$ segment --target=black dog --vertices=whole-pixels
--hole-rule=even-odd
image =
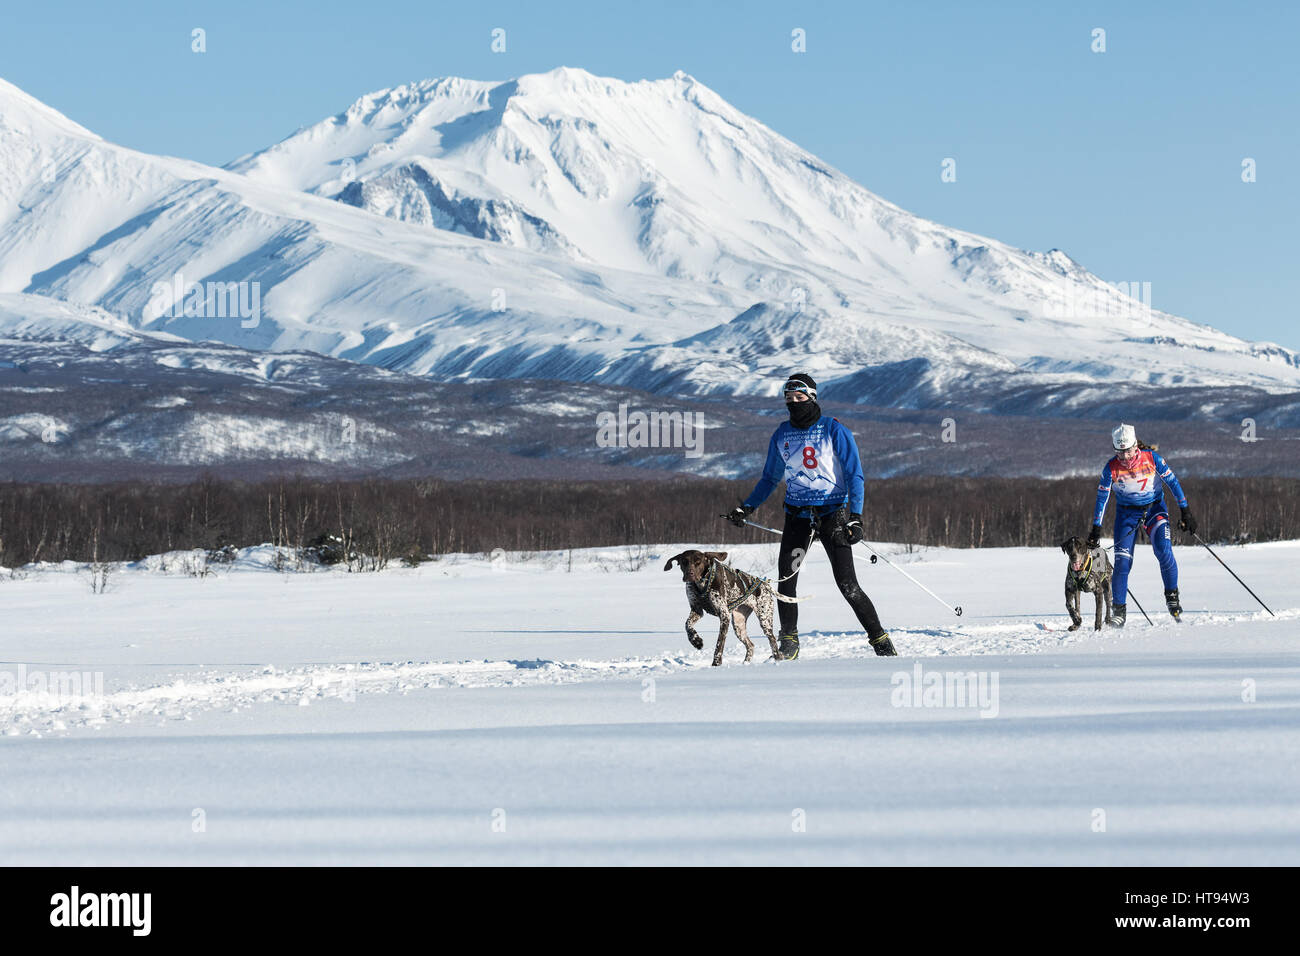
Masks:
[[[1101,630],[1103,623],[1112,624],[1112,604],[1111,581],[1114,567],[1103,549],[1097,548],[1090,551],[1085,541],[1076,536],[1062,542],[1061,549],[1070,557],[1065,583],[1066,606],[1072,621],[1069,631],[1075,631],[1082,625],[1082,619],[1079,608],[1081,591],[1092,592],[1095,597],[1095,630]]]

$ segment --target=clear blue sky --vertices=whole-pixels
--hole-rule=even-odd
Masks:
[[[1296,262],[1300,204],[1300,55],[1300,5],[1274,0],[1260,4],[998,2],[795,3],[617,2],[606,0],[311,2],[117,2],[8,3],[0,27],[0,75],[113,142],[220,165],[341,110],[365,92],[435,75],[501,79],[567,65],[629,80],[665,77],[680,68],[891,202],[934,220],[1037,251],[1058,246],[1108,281],[1152,282],[1152,306],[1241,335],[1300,348],[1300,267]],[[208,52],[190,53],[190,30],[206,29]],[[940,183],[940,162],[957,158],[957,183]],[[505,28],[507,52],[490,52],[490,31]],[[1257,160],[1257,183],[1240,181],[1244,157]],[[807,31],[807,53],[790,51],[794,27]],[[1092,53],[1092,29],[1105,28],[1107,52]]]

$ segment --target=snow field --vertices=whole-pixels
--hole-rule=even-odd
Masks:
[[[35,681],[0,695],[0,853],[11,863],[907,863],[1269,864],[1297,862],[1300,666],[1295,650],[1300,613],[1297,542],[1222,549],[1223,556],[1280,614],[1273,620],[1203,551],[1179,548],[1186,623],[1164,617],[1154,559],[1142,550],[1132,580],[1158,626],[1133,618],[1124,632],[1064,631],[1064,556],[1050,549],[924,550],[877,546],[966,614],[957,619],[885,565],[859,569],[900,651],[898,660],[875,658],[835,588],[823,556],[811,558],[801,581],[801,660],[777,665],[756,633],[756,662],[745,667],[733,636],[722,668],[708,668],[713,618],[700,622],[706,650],[694,652],[681,629],[687,609],[679,574],[661,568],[682,547],[593,549],[568,555],[463,556],[374,574],[275,572],[270,548],[247,549],[229,570],[190,578],[180,554],[115,571],[106,594],[91,594],[86,572],[67,565],[0,574],[6,626],[0,639],[0,673]],[[776,548],[766,543],[731,549],[736,565],[768,573]],[[58,673],[90,674],[79,697],[57,690]]]

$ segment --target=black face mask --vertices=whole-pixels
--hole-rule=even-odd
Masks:
[[[804,402],[787,402],[787,408],[789,412],[791,424],[796,428],[806,429],[816,422],[821,416],[821,409],[816,401],[806,401]]]

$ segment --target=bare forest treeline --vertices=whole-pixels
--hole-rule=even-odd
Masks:
[[[249,483],[208,478],[187,484],[125,483],[115,485],[16,483],[0,484],[0,565],[14,567],[37,561],[133,561],[151,554],[187,549],[224,550],[265,543],[296,549],[374,556],[371,566],[450,553],[684,543],[715,545],[770,540],[762,531],[734,528],[718,516],[752,488],[752,482],[711,479],[624,482],[383,480],[331,481],[302,478]],[[1056,546],[1065,536],[1087,533],[1096,492],[1095,478],[1042,480],[939,477],[911,477],[869,481],[864,519],[867,539],[934,547]],[[1215,544],[1300,538],[1300,479],[1250,477],[1197,479],[1187,487],[1205,539]],[[782,520],[779,492],[754,516],[755,521],[779,528]]]

